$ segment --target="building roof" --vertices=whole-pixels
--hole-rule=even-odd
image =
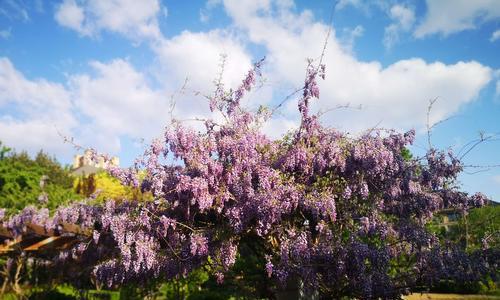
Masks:
[[[70,173],[73,175],[82,176],[94,174],[103,169],[99,168],[98,168],[94,166],[86,165],[84,165],[80,167],[75,169]]]

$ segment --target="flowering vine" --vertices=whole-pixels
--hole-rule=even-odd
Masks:
[[[154,200],[117,202],[110,200],[103,205],[94,205],[84,202],[60,208],[50,218],[47,211],[27,207],[20,213],[2,221],[14,235],[21,235],[29,224],[35,223],[56,234],[68,234],[70,225],[77,225],[81,242],[69,250],[49,259],[49,266],[59,267],[74,263],[83,266],[80,273],[67,274],[67,278],[87,276],[100,286],[115,287],[128,282],[145,283],[154,278],[172,278],[185,275],[201,266],[208,266],[220,283],[237,260],[239,245],[243,238],[251,236],[264,245],[264,274],[284,284],[291,278],[300,278],[308,288],[333,297],[345,295],[361,298],[397,298],[415,284],[430,284],[437,278],[448,276],[468,280],[498,266],[498,250],[474,260],[474,256],[460,262],[476,266],[465,274],[453,269],[448,262],[457,255],[465,255],[445,247],[425,226],[435,213],[444,208],[466,209],[483,205],[487,199],[481,194],[470,196],[456,188],[454,183],[463,166],[453,154],[431,149],[422,160],[408,158],[403,154],[415,137],[415,132],[398,133],[393,131],[373,130],[356,139],[335,129],[322,126],[317,115],[310,113],[310,100],[320,97],[317,79],[325,77],[325,65],[316,66],[309,60],[302,95],[297,104],[302,118],[300,127],[292,134],[280,140],[271,140],[259,130],[261,115],[245,110],[240,104],[241,100],[254,86],[262,64],[260,60],[250,71],[237,89],[226,91],[220,83],[210,100],[210,109],[219,111],[227,117],[225,123],[217,125],[213,120],[206,120],[206,131],[197,132],[177,122],[168,127],[163,137],[154,141],[132,169],[112,168],[108,171],[125,184],[137,186],[153,195]],[[145,171],[145,177],[140,180],[139,171]]]

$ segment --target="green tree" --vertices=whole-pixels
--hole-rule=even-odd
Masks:
[[[6,208],[8,212],[14,212],[22,209],[28,205],[44,206],[53,209],[62,203],[81,198],[73,189],[73,178],[71,177],[69,167],[63,167],[56,159],[41,151],[33,159],[25,152],[16,153],[15,151],[0,145],[0,207]]]
[[[123,185],[119,180],[113,177],[105,171],[100,171],[100,172],[93,174],[77,177],[73,182],[74,189],[79,194],[85,197],[90,197],[94,196],[97,202],[101,202],[108,199],[113,199],[118,201],[131,199],[140,200],[152,199],[151,194],[147,192],[143,193],[141,192],[140,188],[135,188]]]
[[[0,160],[4,159],[4,158],[7,153],[11,151],[11,148],[9,148],[5,146],[3,146],[1,140],[0,143]]]
[[[467,244],[470,249],[477,249],[482,247],[499,248],[500,246],[500,204],[491,204],[484,207],[474,209],[470,211],[468,215],[460,220],[460,227],[464,228],[467,227],[467,239]]]

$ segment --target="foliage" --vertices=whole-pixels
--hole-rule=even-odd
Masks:
[[[452,242],[462,245],[465,250],[472,251],[484,248],[492,248],[496,249],[500,248],[500,205],[491,202],[491,203],[483,207],[472,209],[466,212],[456,210],[443,212],[437,215],[429,225],[429,229],[439,236],[443,241]]]
[[[500,205],[492,205],[494,204],[471,210],[464,219],[461,219],[459,227],[464,228],[467,226],[468,238],[468,244],[471,249],[490,248],[500,249]]]
[[[499,239],[500,237],[500,206],[491,202],[483,207],[471,209],[467,212],[457,211],[451,211],[443,212],[436,216],[429,227],[440,239],[443,245],[452,243],[469,253],[469,256],[477,255],[482,255],[488,248],[493,249],[500,249]],[[498,292],[497,284],[491,279],[495,277],[498,282],[499,270],[497,270],[493,277],[489,276],[485,276],[480,280],[463,283],[452,280],[442,280],[434,284],[431,288],[432,291],[437,292],[472,293],[494,293]],[[456,261],[451,265],[459,265]]]
[[[4,146],[3,147],[1,140],[0,143],[0,160],[4,159],[6,154],[12,150],[11,148]]]
[[[212,276],[202,285],[221,284],[233,295],[240,287],[239,276],[256,283],[254,289],[240,289],[244,293],[273,297],[272,291],[284,287],[290,282],[302,282],[307,293],[317,293],[324,298],[397,299],[415,285],[430,286],[440,279],[465,283],[474,282],[498,268],[499,250],[493,248],[467,253],[453,245],[441,244],[438,237],[424,227],[436,212],[444,208],[464,210],[483,205],[486,199],[482,194],[468,195],[456,188],[456,179],[463,167],[453,154],[430,149],[424,158],[414,158],[404,150],[414,139],[414,131],[400,134],[393,131],[371,130],[357,138],[320,124],[318,116],[310,113],[310,102],[319,97],[317,78],[324,78],[324,65],[309,64],[298,107],[301,117],[301,126],[286,139],[275,142],[260,132],[260,127],[269,117],[269,109],[253,113],[240,106],[241,98],[253,87],[262,62],[258,62],[236,90],[227,91],[219,80],[209,105],[225,122],[217,123],[214,118],[205,120],[206,131],[197,132],[174,120],[162,139],[155,140],[133,168],[126,169],[110,166],[108,171],[123,183],[152,194],[155,201],[106,201],[100,206],[85,201],[58,208],[51,218],[46,210],[36,210],[30,207],[3,222],[16,235],[22,234],[27,221],[60,231],[62,223],[80,226],[82,240],[71,249],[44,260],[46,267],[57,271],[61,278],[78,286],[95,283],[97,287],[117,288],[128,284],[148,286],[158,280],[178,279],[203,268]],[[243,270],[236,259],[252,246],[259,246],[254,264],[270,281],[263,282],[249,270]],[[142,181],[139,175],[145,170],[146,174]]]
[[[29,205],[34,205],[47,207],[53,209],[64,203],[72,199],[77,199],[82,198],[73,192],[72,185],[73,178],[70,175],[69,168],[62,167],[57,161],[41,151],[33,159],[25,152],[18,153],[1,150],[0,163],[0,207],[6,208],[10,212],[18,211]]]
[[[151,199],[150,195],[146,193],[142,193],[140,189],[124,185],[117,179],[111,176],[106,171],[102,171],[95,174],[91,174],[86,176],[81,176],[75,179],[73,185],[76,192],[87,197],[92,197],[98,202],[102,202],[106,200],[111,199],[118,201],[129,199],[144,200]]]

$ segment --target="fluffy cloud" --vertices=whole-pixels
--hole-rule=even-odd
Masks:
[[[492,70],[476,62],[460,62],[449,65],[438,62],[430,63],[418,58],[402,60],[385,67],[376,61],[368,62],[360,61],[344,50],[332,31],[323,62],[327,63],[327,80],[321,83],[322,93],[321,99],[315,103],[317,109],[326,110],[348,102],[353,106],[360,105],[364,108],[360,111],[327,114],[323,117],[327,123],[355,130],[365,129],[375,125],[381,121],[381,125],[400,128],[419,127],[425,124],[428,101],[436,97],[441,97],[433,110],[432,119],[436,121],[453,114],[465,104],[475,99],[482,88],[491,80]],[[306,57],[317,58],[321,55],[322,43],[329,28],[325,24],[314,21],[310,12],[295,13],[291,10],[275,7],[267,1],[225,1],[225,8],[237,26],[246,32],[251,41],[264,46],[268,52],[268,63],[272,73],[271,78],[277,78],[297,86],[302,84]],[[294,102],[287,106],[285,115],[292,119],[296,110]]]
[[[203,93],[213,89],[213,82],[220,71],[221,55],[226,56],[223,75],[223,82],[228,86],[233,87],[241,81],[242,77],[248,71],[251,66],[251,57],[246,51],[243,44],[236,36],[225,30],[214,30],[207,32],[195,32],[185,31],[171,39],[167,39],[153,47],[160,62],[168,74],[166,78],[174,79],[182,81],[187,76],[192,84]]]
[[[136,69],[126,60],[118,59],[108,62],[91,62],[92,72],[85,74],[70,74],[64,85],[39,79],[29,80],[16,70],[7,59],[0,60],[0,108],[7,113],[0,114],[0,138],[10,145],[23,148],[44,147],[60,144],[61,140],[54,128],[64,128],[66,135],[75,136],[81,144],[97,146],[102,150],[116,153],[120,148],[121,137],[148,138],[157,134],[169,117],[168,96],[188,78],[187,92],[176,97],[175,115],[181,119],[208,116],[208,107],[202,97],[194,97],[193,92],[201,92],[202,96],[213,90],[213,82],[220,71],[220,54],[226,54],[223,81],[228,87],[236,87],[251,66],[253,58],[247,49],[256,46],[266,55],[265,76],[271,79],[265,86],[247,98],[247,103],[276,105],[291,89],[302,86],[307,58],[319,58],[329,26],[316,20],[308,9],[297,14],[292,1],[224,1],[224,9],[234,22],[229,28],[200,32],[185,31],[171,38],[164,38],[158,30],[157,15],[161,9],[158,1],[137,2],[129,1],[65,0],[57,9],[55,18],[60,24],[87,36],[94,36],[105,30],[124,35],[134,40],[147,38],[154,55],[155,84],[150,83],[151,76]],[[357,131],[376,125],[399,128],[424,127],[428,100],[440,97],[432,112],[432,121],[438,121],[455,113],[465,104],[475,99],[480,91],[493,78],[491,69],[473,61],[450,64],[430,62],[417,58],[402,60],[386,66],[377,61],[362,61],[356,58],[348,46],[350,40],[340,39],[332,28],[324,60],[327,65],[327,80],[320,83],[322,96],[319,101],[314,102],[314,109],[323,111],[349,102],[354,107],[362,106],[362,110],[336,110],[323,116],[325,123]],[[263,129],[275,138],[297,125],[298,117],[296,103],[293,99],[283,106],[278,115]],[[389,11],[395,27],[391,42],[396,41],[400,32],[412,30],[415,22],[413,10],[405,6],[395,5]],[[351,41],[362,33],[362,27],[350,31]],[[29,143],[21,137],[36,135]]]
[[[67,136],[75,137],[76,142],[85,146],[91,145],[103,151],[114,153],[120,151],[122,138],[147,139],[158,135],[169,119],[170,94],[181,86],[185,78],[189,78],[188,90],[206,95],[214,89],[213,82],[220,72],[220,54],[226,54],[226,60],[222,80],[227,87],[236,87],[251,67],[252,60],[241,41],[228,30],[214,30],[209,32],[195,33],[186,31],[170,39],[161,37],[150,42],[156,57],[157,81],[146,73],[137,70],[126,60],[118,59],[105,63],[96,61],[90,62],[92,72],[81,74],[69,74],[64,85],[41,79],[33,80],[26,79],[7,58],[0,61],[0,107],[3,111],[0,115],[0,139],[10,145],[33,152],[42,147],[63,157],[69,151],[58,131]],[[210,114],[207,101],[201,96],[195,97],[192,92],[184,95],[177,93],[174,115],[181,119],[204,117]],[[87,27],[73,27],[81,33]],[[3,113],[9,107],[15,114]],[[76,9],[73,13],[78,15],[79,5]],[[69,6],[58,8],[70,10]],[[266,98],[270,97],[268,89],[264,89],[268,94]],[[26,136],[37,136],[26,140]],[[75,26],[82,22],[74,22]]]
[[[87,35],[91,34],[90,28],[85,28],[83,23],[85,19],[84,9],[77,4],[74,0],[67,0],[60,4],[55,14],[55,18],[58,23],[63,26],[67,27],[76,31],[83,35]]]
[[[369,15],[371,12],[371,6],[376,6],[378,7],[385,6],[385,3],[381,1],[374,1],[354,0],[338,0],[335,6],[335,10],[339,11],[348,7],[354,7],[354,8],[362,11],[365,15]]]
[[[62,85],[41,79],[29,80],[17,71],[8,58],[0,58],[0,107],[2,112],[0,116],[0,139],[7,144],[20,149],[25,149],[31,152],[38,151],[41,147],[53,153],[62,153],[68,148],[63,143],[58,131],[64,134],[76,126],[77,122],[72,113],[72,106],[69,93]]]
[[[479,24],[488,21],[500,19],[500,6],[497,0],[480,0],[476,1],[462,0],[444,0],[436,1],[426,0],[427,9],[427,13],[420,25],[416,29],[414,33],[415,37],[420,38],[433,34],[438,34],[447,35],[469,29],[474,29]]]
[[[500,30],[495,30],[497,31],[493,32],[490,38],[491,43],[492,42],[494,42],[499,39],[500,39]]]
[[[0,58],[0,105],[5,106],[11,104],[19,105],[18,110],[23,114],[29,117],[39,117],[50,120],[56,117],[60,119],[71,119],[66,116],[70,111],[71,105],[69,95],[63,86],[59,84],[50,82],[44,79],[28,80],[19,72],[15,68],[8,58]]]
[[[159,132],[167,120],[168,113],[168,100],[161,91],[152,89],[144,75],[136,70],[126,61],[118,59],[106,64],[99,62],[89,63],[96,73],[71,76],[69,80],[69,88],[76,109],[88,119],[86,126],[91,126],[96,132],[112,136],[126,135],[137,138],[150,138]]]
[[[399,34],[402,32],[408,32],[412,27],[415,21],[415,12],[411,8],[398,4],[391,7],[389,11],[389,16],[394,22],[385,28],[384,33],[384,38],[383,42],[386,49],[390,49],[395,44],[399,41]]]
[[[213,9],[221,3],[221,0],[207,0],[203,9],[202,7],[199,12],[199,15],[200,21],[205,23],[209,21],[211,18],[211,14]]]
[[[146,38],[155,39],[160,38],[161,34],[158,25],[158,14],[160,11],[160,5],[158,0],[146,0],[142,1],[130,0],[112,0],[108,1],[92,0],[84,0],[78,3],[74,0],[64,0],[57,8],[55,14],[55,19],[61,25],[70,28],[85,36],[93,36],[98,35],[100,31],[104,30],[121,34],[135,40]]]
[[[126,60],[118,59],[105,63],[96,61],[90,62],[92,72],[81,74],[70,74],[64,85],[41,79],[30,80],[20,73],[8,59],[0,58],[0,140],[11,146],[34,153],[42,147],[46,150],[64,158],[71,152],[71,146],[64,144],[63,136],[73,137],[79,145],[96,147],[101,151],[116,153],[120,151],[122,137],[148,140],[161,134],[161,129],[169,122],[170,94],[185,75],[192,75],[193,84],[189,88],[208,94],[213,88],[213,81],[219,72],[219,53],[227,53],[227,62],[224,69],[223,82],[229,87],[236,87],[251,66],[250,58],[239,44],[221,32],[214,32],[199,34],[185,32],[172,40],[167,40],[158,48],[159,58],[169,72],[165,74],[171,88],[163,87],[154,88],[150,77],[136,69]],[[195,97],[191,94],[184,97],[178,94],[174,115],[181,119],[209,116],[208,104],[203,97]],[[204,52],[198,53],[203,44],[205,48]]]
[[[187,88],[191,93],[185,97],[177,98],[175,116],[182,118],[204,117],[209,114],[208,105],[204,97],[194,97],[193,94],[209,95],[214,89],[214,82],[221,70],[222,55],[225,59],[222,80],[226,87],[234,88],[241,82],[252,63],[251,57],[246,51],[243,44],[230,32],[223,30],[212,30],[214,31],[196,33],[185,31],[171,39],[165,39],[153,47],[159,62],[159,68],[158,79],[166,84],[169,90],[174,90],[181,87],[186,78],[188,79]]]
[[[339,0],[336,6],[336,9],[339,10],[344,8],[348,6],[360,7],[364,5],[363,1],[361,0]]]
[[[60,127],[56,127],[49,123],[43,120],[28,120],[22,121],[15,119],[1,116],[0,119],[0,139],[7,145],[19,150],[25,150],[32,154],[42,149],[46,152],[52,154],[57,154],[58,158],[67,160],[71,158],[67,155],[72,152],[72,146],[63,142],[62,134],[69,136],[69,132],[64,128],[59,130]]]
[[[41,79],[30,80],[24,77],[12,64],[8,59],[2,58],[0,62],[0,107],[3,111],[0,115],[0,140],[19,149],[26,149],[33,153],[41,148],[64,157],[70,146],[63,143],[62,135],[75,138],[78,144],[95,146],[101,150],[115,153],[120,150],[120,137],[143,138],[147,139],[158,135],[162,127],[168,120],[168,99],[162,91],[151,88],[145,76],[133,68],[126,60],[115,60],[106,64],[99,62],[90,62],[91,67],[95,70],[93,74],[69,75],[66,86]]]
[[[360,25],[358,25],[354,28],[343,28],[342,33],[342,37],[340,38],[343,48],[348,52],[353,52],[353,48],[355,43],[355,40],[360,37],[364,34],[364,27]]]

